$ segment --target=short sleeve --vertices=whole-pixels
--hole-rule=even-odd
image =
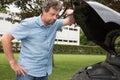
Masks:
[[[58,19],[57,22],[57,30],[61,29],[63,25],[63,19]]]
[[[29,31],[28,28],[28,23],[25,21],[23,21],[14,28],[10,31],[11,35],[17,40],[20,40],[26,37],[27,37]]]

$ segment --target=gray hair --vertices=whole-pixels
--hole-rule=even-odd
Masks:
[[[62,8],[62,3],[60,1],[56,0],[47,0],[43,3],[42,8],[43,11],[44,9],[47,13],[51,7],[56,10],[61,10]]]

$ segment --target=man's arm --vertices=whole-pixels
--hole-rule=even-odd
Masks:
[[[7,33],[3,35],[1,39],[4,52],[9,62],[10,63],[11,63],[15,62],[14,55],[13,57],[12,45],[11,41],[15,38],[13,37],[12,37],[10,33]]]
[[[11,67],[15,72],[17,75],[20,74],[26,75],[24,74],[26,74],[26,70],[21,66],[16,63],[13,53],[12,48],[12,43],[11,43],[14,38],[10,33],[7,33],[3,35],[1,39],[4,52],[9,62]]]
[[[69,25],[73,25],[71,24],[75,23],[75,21],[73,15],[73,10],[71,9],[67,9],[65,13],[66,17],[63,22],[63,26]]]

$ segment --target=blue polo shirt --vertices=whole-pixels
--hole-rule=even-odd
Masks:
[[[37,17],[29,18],[22,21],[21,22],[18,26],[11,30],[10,32],[15,39],[20,40],[21,40],[22,44],[22,45],[18,61],[19,64],[25,68],[28,72],[28,74],[33,76],[38,77],[45,76],[47,74],[51,74],[52,70],[52,51],[55,38],[56,34],[56,31],[62,27],[63,25],[63,19],[59,19],[53,24],[46,26],[45,27],[41,19],[41,16],[39,16]]]

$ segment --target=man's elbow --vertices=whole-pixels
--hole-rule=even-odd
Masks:
[[[7,33],[3,35],[0,40],[1,40],[2,43],[6,42],[10,42],[14,39],[13,38],[9,33]]]

